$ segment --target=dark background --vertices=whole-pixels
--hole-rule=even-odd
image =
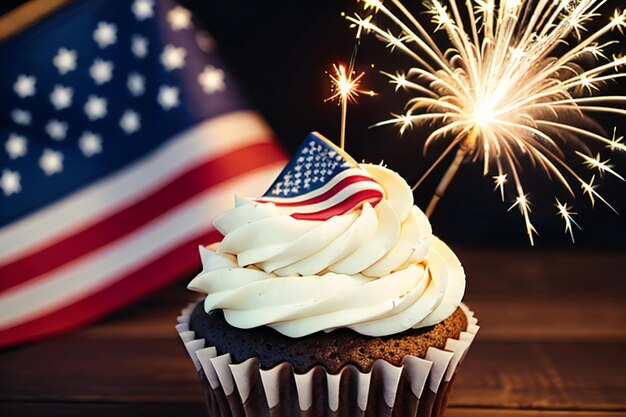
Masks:
[[[330,83],[326,72],[332,70],[332,63],[348,61],[354,45],[354,31],[339,13],[361,11],[361,6],[353,0],[276,0],[259,2],[247,0],[183,0],[183,4],[193,12],[195,20],[211,32],[231,68],[247,91],[252,101],[269,122],[286,148],[292,152],[309,131],[316,130],[333,140],[339,137],[340,110],[335,103],[323,103],[330,94]],[[356,70],[366,72],[363,86],[379,93],[376,97],[361,97],[358,104],[350,106],[348,112],[347,149],[355,159],[376,163],[383,161],[413,184],[436,158],[438,149],[424,156],[420,150],[429,128],[415,129],[400,137],[395,127],[368,128],[373,124],[388,117],[390,112],[402,113],[408,94],[396,93],[379,70],[394,72],[410,68],[412,62],[400,54],[390,54],[383,44],[371,36],[365,38],[359,51]],[[482,177],[482,165],[463,165],[431,219],[436,233],[450,243],[470,245],[503,245],[528,246],[523,220],[516,209],[506,212],[516,195],[508,194],[505,203],[501,202],[499,192],[493,192],[492,177]],[[578,214],[575,218],[583,229],[575,231],[576,245],[563,232],[563,221],[555,215],[554,195],[562,201],[568,198],[561,186],[546,179],[545,175],[527,166],[522,174],[525,187],[534,203],[532,221],[539,232],[535,247],[560,246],[579,248],[626,248],[626,183],[607,175],[598,190],[623,216],[617,215],[599,201],[593,210],[587,196],[579,196],[573,203]],[[448,164],[444,162],[415,193],[416,203],[425,208],[439,179]],[[622,0],[608,0],[590,26],[590,32],[606,21]],[[619,135],[626,134],[625,118],[597,117],[609,133],[617,126]],[[619,173],[626,174],[626,155],[604,153],[604,159],[610,156]],[[604,91],[622,95],[626,94],[626,82],[606,84]],[[407,1],[426,27],[431,27],[419,2]],[[623,53],[626,48],[626,36],[615,32],[612,36],[620,42],[610,51]],[[0,14],[25,1],[5,0],[0,4]],[[579,170],[587,180],[592,174]],[[569,161],[580,166],[579,159]]]

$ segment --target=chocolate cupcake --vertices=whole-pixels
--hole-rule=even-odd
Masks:
[[[189,285],[190,289],[206,294],[204,301],[185,310],[177,327],[204,382],[210,414],[217,416],[439,416],[444,408],[454,374],[478,328],[472,315],[461,303],[465,285],[464,269],[452,251],[433,235],[428,218],[414,205],[411,189],[398,174],[380,165],[359,164],[318,134],[312,132],[266,194],[257,198],[237,198],[236,207],[219,216],[213,224],[225,237],[220,243],[200,248],[203,270]]]

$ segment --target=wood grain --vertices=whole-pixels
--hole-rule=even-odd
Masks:
[[[0,357],[0,366],[6,386],[0,391],[0,400],[91,401],[147,401],[156,398],[164,402],[200,401],[202,397],[196,373],[172,329],[171,339],[103,339],[68,337],[7,352]],[[479,341],[473,346],[460,374],[451,398],[451,405],[463,406],[560,409],[575,410],[626,410],[626,380],[622,376],[626,365],[625,343],[539,343]]]
[[[626,417],[626,278],[626,255],[618,253],[509,250],[459,250],[468,276],[467,302],[480,319],[481,329],[454,387],[448,417],[592,417]],[[174,330],[175,318],[183,306],[198,297],[185,289],[185,282],[180,282],[96,324],[62,336],[0,352],[0,415],[23,416],[77,415],[160,416],[170,415],[205,416],[202,394],[196,373]]]
[[[50,416],[79,417],[87,416],[94,417],[116,416],[121,417],[170,417],[174,416],[197,417],[207,417],[204,405],[200,403],[164,403],[154,402],[146,403],[142,402],[136,403],[96,403],[57,402],[53,403],[0,403],[0,415],[16,417],[46,417]],[[582,411],[524,410],[498,409],[464,408],[451,407],[447,411],[445,417],[626,417],[626,412]]]
[[[522,410],[500,409],[490,409],[454,408],[449,408],[445,417],[622,417],[626,416],[626,412],[622,411],[616,412],[582,411],[565,411],[543,410]]]
[[[92,402],[56,402],[28,403],[22,402],[0,403],[0,415],[15,417],[44,417],[51,416],[74,417],[107,417],[111,416],[126,417],[174,417],[178,416],[193,417],[208,417],[204,404],[200,402],[194,403],[161,403],[157,401],[145,402],[106,403]]]
[[[0,356],[0,367],[4,386],[0,393],[0,400],[87,401],[148,401],[155,399],[166,402],[201,401],[203,397],[197,373],[172,326],[170,339],[98,339],[75,337],[60,337],[45,343],[37,343],[5,353]]]
[[[542,343],[481,341],[480,338],[471,349],[452,393],[451,403],[460,406],[582,410],[626,410],[626,379],[624,375],[626,359],[622,353],[626,351],[626,343],[607,343],[581,342],[575,343],[553,342]]]
[[[612,294],[624,298],[626,294],[626,274],[624,270],[626,263],[626,255],[625,251],[607,250],[584,251],[574,247],[570,250],[542,250],[533,248],[515,249],[483,249],[453,248],[464,265],[468,283],[468,294],[494,299],[503,295],[507,297],[519,294],[584,294],[590,296],[601,294]]]
[[[480,340],[509,341],[534,341],[589,342],[595,343],[608,342],[626,342],[626,301],[622,295],[608,294],[599,294],[591,296],[579,294],[553,294],[520,295],[516,294],[506,298],[487,299],[483,297],[468,296],[466,302],[476,313],[481,325]]]

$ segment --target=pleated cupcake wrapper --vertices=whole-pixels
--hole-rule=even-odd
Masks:
[[[468,320],[468,326],[458,339],[447,339],[445,349],[429,348],[424,359],[405,355],[402,366],[398,367],[381,359],[375,361],[370,372],[361,372],[355,365],[345,365],[338,374],[332,374],[320,365],[303,374],[295,373],[291,365],[285,362],[267,370],[261,369],[259,359],[251,358],[239,364],[232,363],[230,353],[219,355],[214,346],[205,346],[205,340],[196,338],[194,332],[189,329],[190,316],[196,304],[192,303],[181,311],[176,328],[198,372],[207,383],[207,404],[213,416],[254,417],[321,417],[326,416],[375,417],[439,417],[447,405],[447,397],[458,368],[479,329],[473,313],[466,305],[460,305]]]

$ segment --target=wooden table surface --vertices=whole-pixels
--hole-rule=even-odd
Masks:
[[[448,417],[505,417],[626,416],[626,252],[568,250],[564,251],[529,249],[504,251],[473,249],[457,251],[465,266],[468,277],[467,302],[480,320],[481,329],[454,387]],[[0,352],[0,416],[105,416],[206,416],[200,384],[174,329],[175,317],[182,306],[196,297],[186,291],[181,281],[101,322],[62,336]]]

